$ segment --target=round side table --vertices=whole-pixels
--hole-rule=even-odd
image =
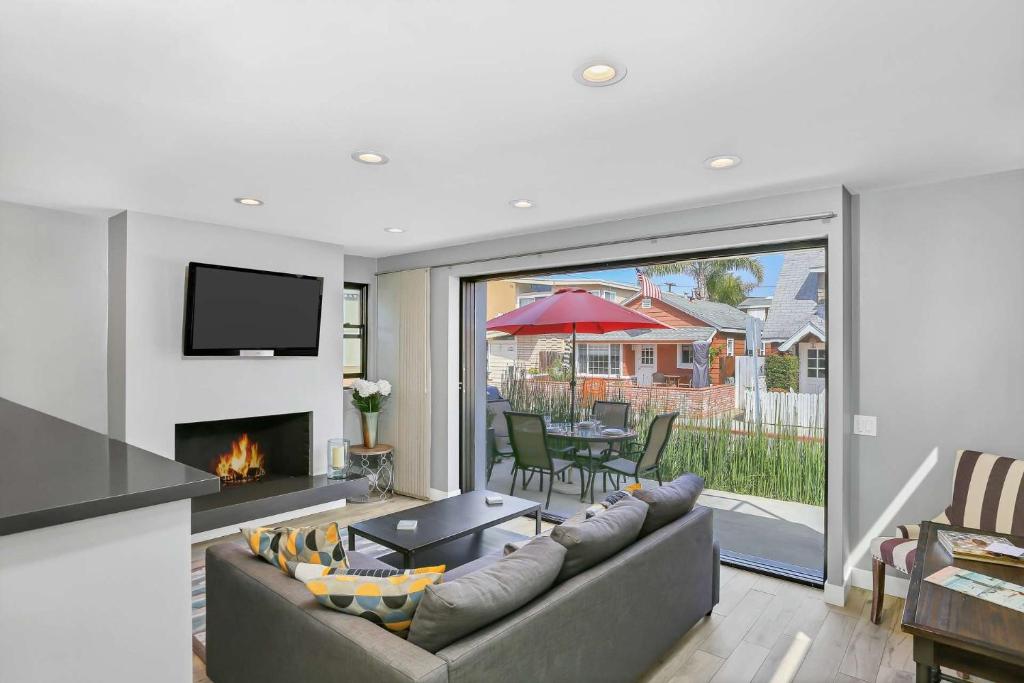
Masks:
[[[352,502],[370,502],[376,499],[382,501],[391,498],[394,492],[394,458],[393,447],[387,444],[379,443],[374,447],[370,448],[360,445],[351,445],[349,449],[349,474],[366,477],[368,481],[368,491],[366,498],[348,498]]]

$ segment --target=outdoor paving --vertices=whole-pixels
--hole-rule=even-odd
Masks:
[[[715,509],[715,533],[723,551],[768,559],[774,562],[821,572],[824,564],[824,507],[707,489],[700,496],[699,503]],[[571,483],[556,480],[548,512],[567,517],[590,504],[589,494],[585,502],[580,502],[579,471],[573,470]],[[486,484],[488,489],[504,494],[510,493],[511,460],[495,464],[491,479]],[[549,479],[545,477],[543,493],[538,490],[538,478],[535,474],[526,491],[522,487],[522,478],[518,475],[513,495],[545,503]],[[595,500],[600,501],[604,496],[601,478],[596,476]],[[644,488],[657,487],[657,481],[641,479]]]

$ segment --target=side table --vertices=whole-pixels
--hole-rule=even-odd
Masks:
[[[394,459],[393,446],[387,444],[379,443],[371,449],[361,445],[351,445],[349,449],[349,458],[348,473],[353,475],[366,477],[369,482],[366,497],[348,498],[350,502],[363,503],[371,502],[376,499],[382,501],[391,498],[394,492]]]

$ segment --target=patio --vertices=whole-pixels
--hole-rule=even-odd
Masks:
[[[802,572],[820,572],[824,561],[824,507],[709,489],[705,489],[698,503],[715,509],[715,533],[723,551],[745,558],[763,558],[785,567],[798,568]],[[580,501],[579,472],[574,469],[569,483],[556,480],[550,507],[545,511],[558,516],[567,517],[590,505],[588,495],[586,503]],[[511,459],[496,464],[486,488],[507,495],[511,485]],[[513,495],[545,503],[549,481],[545,477],[545,490],[540,492],[536,475],[526,490],[522,489],[522,476],[518,476]],[[595,501],[601,501],[604,496],[601,477],[595,477]],[[657,487],[657,480],[640,479],[644,488]]]

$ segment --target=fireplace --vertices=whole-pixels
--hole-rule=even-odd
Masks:
[[[250,485],[269,479],[308,475],[310,468],[311,429],[312,413],[306,412],[179,424],[175,428],[175,458],[180,462],[219,475],[223,487]]]
[[[192,499],[192,533],[210,532],[215,535],[231,526],[288,514],[302,509],[366,495],[366,478],[330,479],[323,474],[312,475],[313,414],[308,412],[178,424],[175,428],[175,458],[180,462],[218,475],[221,479],[221,492]]]

